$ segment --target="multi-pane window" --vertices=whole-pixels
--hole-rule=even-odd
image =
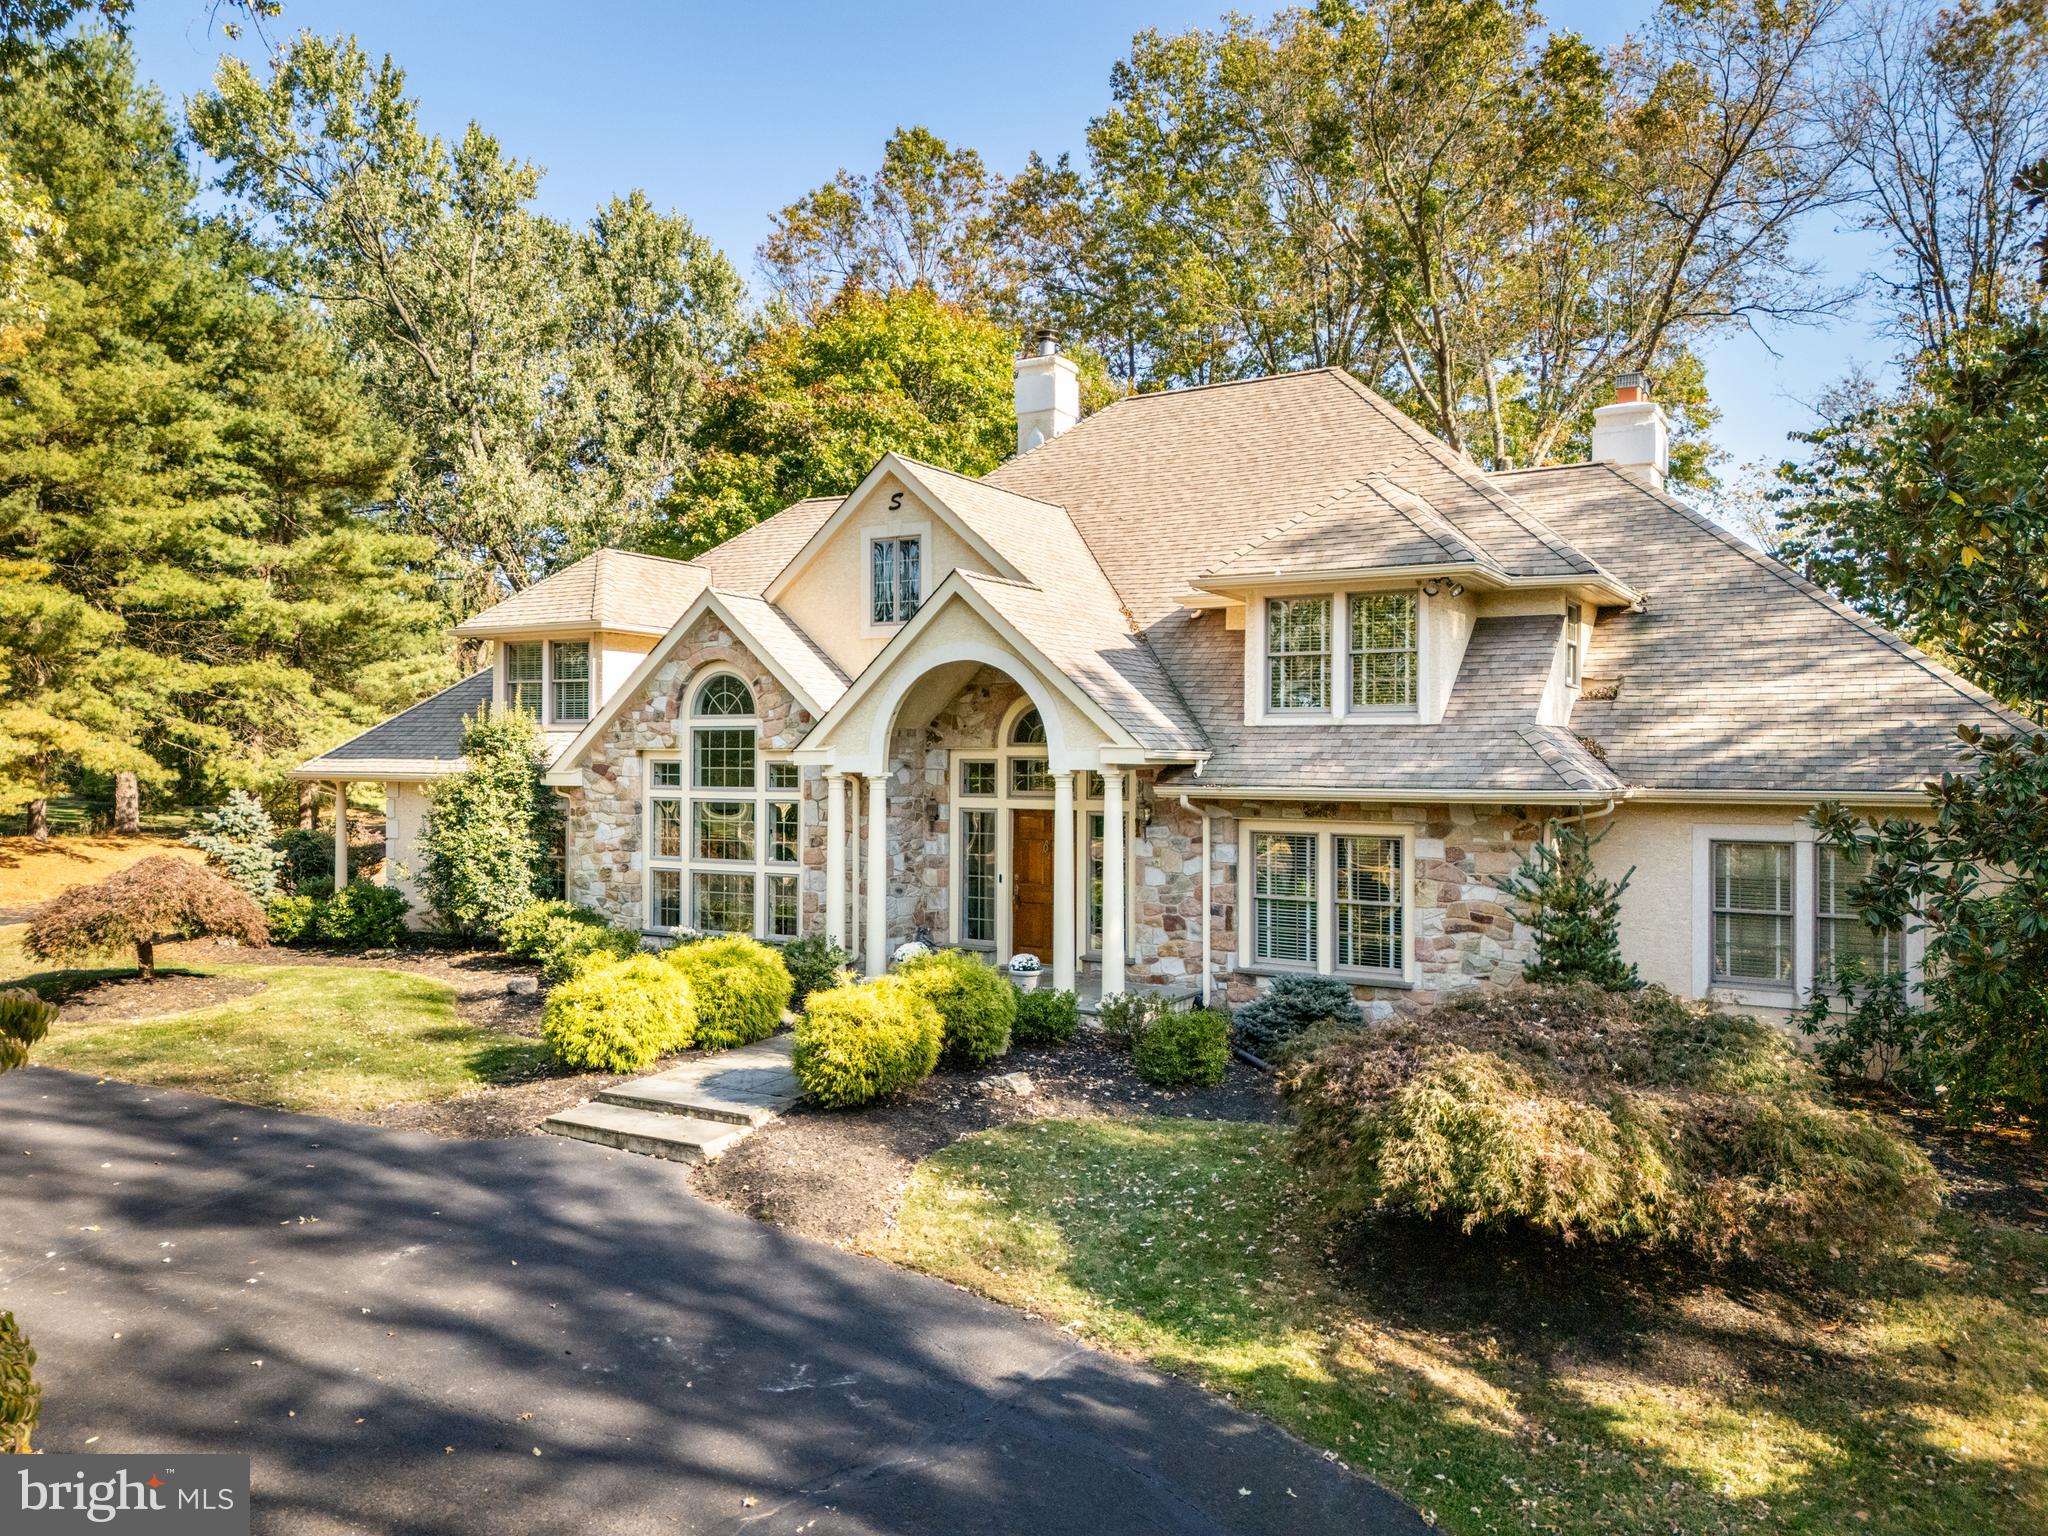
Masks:
[[[1340,834],[1333,836],[1334,938],[1336,965],[1343,968],[1397,971],[1403,966],[1402,841],[1394,836]]]
[[[1565,634],[1565,680],[1568,686],[1577,687],[1581,680],[1581,640],[1582,610],[1581,605],[1574,603],[1566,605]]]
[[[590,712],[590,647],[588,642],[555,641],[550,646],[550,658],[553,719],[559,722],[578,722],[588,720]]]
[[[921,597],[921,543],[916,536],[872,540],[870,549],[871,557],[870,585],[872,623],[891,624],[906,621],[916,613]]]
[[[1012,793],[1022,795],[1043,795],[1051,792],[1052,786],[1048,760],[1040,757],[1014,757],[1009,760]]]
[[[650,762],[647,816],[651,922],[656,928],[751,933],[770,938],[795,938],[800,927],[801,771],[787,760],[762,761],[758,753],[753,695],[739,677],[719,673],[698,689],[692,700],[683,755]]]
[[[997,868],[997,812],[991,809],[963,810],[960,817],[962,883],[962,935],[965,942],[993,944],[996,938]]]
[[[543,709],[543,648],[539,642],[507,643],[503,648],[505,671],[505,701],[509,708],[525,711],[539,718]]]
[[[1711,852],[1713,980],[1791,986],[1794,972],[1794,844],[1780,842],[1714,842]]]
[[[1331,706],[1331,600],[1325,596],[1266,600],[1266,645],[1268,676],[1268,706],[1275,710],[1328,710]]]
[[[1013,725],[1010,736],[1011,745],[1045,745],[1047,737],[1042,714],[1036,709],[1029,709],[1019,716]]]
[[[1828,844],[1816,847],[1815,974],[1817,978],[1835,978],[1852,969],[1859,978],[1867,979],[1904,969],[1903,934],[1898,928],[1875,929],[1863,921],[1853,895],[1864,874],[1861,864],[1850,855]]]
[[[963,796],[982,797],[994,797],[997,792],[997,764],[992,761],[967,761],[962,764],[961,775],[961,792]]]
[[[1350,636],[1350,705],[1358,709],[1412,707],[1416,701],[1417,657],[1417,599],[1413,593],[1353,593],[1347,599]]]
[[[1313,966],[1317,958],[1317,839],[1313,833],[1260,833],[1253,835],[1253,959],[1262,962]]]

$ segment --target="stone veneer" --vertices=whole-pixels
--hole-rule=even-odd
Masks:
[[[704,613],[595,741],[579,769],[580,784],[566,792],[567,891],[570,901],[595,908],[623,927],[644,928],[643,833],[644,753],[681,751],[688,710],[684,690],[701,671],[716,665],[731,667],[753,691],[761,750],[780,751],[795,747],[814,720],[713,612]],[[801,932],[822,931],[824,886],[822,776],[809,770],[802,775]]]

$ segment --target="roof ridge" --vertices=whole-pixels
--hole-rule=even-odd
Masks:
[[[1386,504],[1439,547],[1446,555],[1454,559],[1467,558],[1498,570],[1503,569],[1497,559],[1464,535],[1441,510],[1436,508],[1424,495],[1382,471],[1368,477],[1368,482]],[[1443,525],[1443,534],[1429,526],[1411,510],[1381,491],[1374,482],[1383,482],[1397,490],[1416,504],[1425,516]],[[1456,542],[1457,548],[1445,542],[1444,533]]]
[[[2012,728],[2002,716],[2013,713],[1993,696],[1941,664],[1914,645],[1854,609],[1763,550],[1754,547],[1660,489],[1654,489],[1609,463],[1593,461],[1594,467],[1601,468],[1666,507],[1803,596],[1917,666],[1967,701],[2001,718],[2001,728]]]
[[[972,475],[896,452],[896,457],[911,465],[1003,495],[1066,513],[1064,504],[1029,495],[988,481],[985,476]]]
[[[1209,568],[1213,571],[1221,571],[1233,565],[1259,547],[1295,530],[1327,509],[1369,487],[1369,477],[1354,477],[1341,483],[1324,497],[1295,512],[1238,546]]]

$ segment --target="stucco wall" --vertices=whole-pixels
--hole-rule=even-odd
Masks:
[[[630,698],[590,749],[578,771],[579,783],[565,792],[567,831],[567,893],[571,901],[598,909],[621,926],[644,928],[643,753],[680,751],[689,703],[684,692],[697,673],[715,664],[733,668],[754,692],[762,750],[785,750],[794,746],[813,720],[714,613],[706,612],[680,637],[634,697]],[[800,883],[806,932],[821,930],[823,897],[822,782],[816,771],[803,774],[804,870]]]
[[[422,869],[420,842],[430,805],[429,786],[422,784],[389,782],[385,784],[385,845],[384,884],[401,892],[413,905],[406,922],[415,929],[431,926],[435,920],[420,884]]]

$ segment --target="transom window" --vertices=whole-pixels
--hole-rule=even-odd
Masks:
[[[871,621],[877,625],[902,623],[914,615],[921,600],[921,542],[917,535],[874,539],[870,545],[870,583]]]
[[[1241,946],[1243,962],[1256,966],[1396,979],[1405,975],[1407,964],[1407,846],[1404,833],[1353,829],[1296,827],[1252,828],[1242,852],[1249,925]]]
[[[1794,844],[1782,842],[1717,842],[1712,845],[1711,864],[1714,980],[1791,987],[1794,975]]]
[[[771,939],[795,938],[799,930],[799,868],[801,856],[801,775],[796,765],[784,760],[760,760],[753,694],[739,677],[721,673],[707,680],[693,694],[684,755],[650,760],[647,817],[649,927],[664,931],[743,932]]]
[[[1268,703],[1273,710],[1321,711],[1331,708],[1331,600],[1324,597],[1269,599],[1266,605],[1267,629]]]
[[[539,719],[543,711],[543,646],[536,642],[506,644],[504,648],[505,682],[505,702],[509,708],[525,711]]]
[[[1347,597],[1350,634],[1350,704],[1357,708],[1410,708],[1416,703],[1417,645],[1417,600],[1412,593],[1353,593]]]
[[[1865,873],[1859,861],[1836,847],[1821,844],[1816,850],[1815,971],[1817,978],[1837,977],[1852,969],[1864,980],[1905,969],[1903,934],[1899,928],[1876,929],[1865,923],[1852,895]]]

